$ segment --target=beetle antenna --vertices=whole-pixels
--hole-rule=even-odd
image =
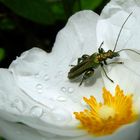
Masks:
[[[139,55],[140,55],[140,53],[134,50],[130,49],[122,49],[116,52],[118,53],[122,51],[130,51],[135,53]]]
[[[118,36],[116,40],[115,46],[113,50],[113,53],[116,49],[116,48],[118,41],[120,37],[120,35],[125,24],[129,18],[132,14],[134,12],[131,12],[124,22],[118,34]]]
[[[101,48],[104,43],[104,40],[100,45],[98,49],[102,49]]]

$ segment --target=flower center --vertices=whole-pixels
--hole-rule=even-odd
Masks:
[[[83,98],[86,103],[90,106],[90,109],[88,111],[87,109],[81,112],[74,112],[76,119],[77,119],[81,122],[79,128],[85,129],[90,133],[96,136],[102,136],[111,134],[117,130],[117,129],[126,124],[132,123],[138,119],[138,113],[135,112],[133,107],[132,94],[126,95],[125,96],[123,90],[121,90],[119,86],[116,86],[115,92],[115,96],[114,96],[108,91],[104,88],[103,89],[103,98],[104,102],[102,103],[98,103],[94,97],[92,96],[88,99],[85,97]]]
[[[115,115],[115,110],[113,108],[106,105],[104,105],[99,109],[98,113],[101,118],[105,120],[106,120],[110,117],[114,117]]]

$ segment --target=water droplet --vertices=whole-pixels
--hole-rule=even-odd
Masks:
[[[41,76],[38,74],[39,73],[35,74],[35,78],[39,78]]]
[[[38,93],[42,93],[42,88],[44,87],[40,84],[38,84],[36,85],[37,91]]]
[[[38,89],[38,91],[37,89],[38,93],[42,93],[42,89]]]
[[[21,100],[16,98],[11,104],[11,107],[16,108],[20,113],[24,112],[26,108],[25,103]]]
[[[49,80],[49,76],[47,74],[44,76],[44,80],[47,81]]]
[[[60,96],[56,99],[61,102],[65,102],[67,99],[65,97],[61,96]]]
[[[60,108],[56,108],[56,109],[52,111],[52,118],[54,121],[57,121],[62,123],[63,121],[65,123],[71,120],[72,118],[71,113],[65,109],[64,108],[58,109]],[[57,123],[58,122],[56,122],[56,123]]]
[[[32,107],[30,111],[31,115],[37,117],[41,117],[43,113],[43,109],[41,107],[35,106],[33,107]]]
[[[70,87],[68,89],[68,93],[73,93],[74,91],[74,89]]]
[[[42,89],[42,85],[41,84],[37,84],[36,87],[38,89]]]
[[[64,87],[62,87],[61,90],[62,92],[66,92],[66,88]]]

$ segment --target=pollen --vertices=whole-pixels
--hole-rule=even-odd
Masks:
[[[103,103],[101,102],[98,103],[94,96],[92,96],[88,99],[85,97],[83,98],[85,102],[89,105],[90,109],[85,109],[84,111],[80,112],[74,112],[76,119],[78,119],[80,121],[80,125],[77,127],[81,129],[86,129],[89,133],[94,135],[95,136],[101,136],[108,135],[113,133],[117,130],[122,126],[133,122],[137,120],[138,118],[138,113],[135,112],[133,106],[133,95],[131,94],[124,94],[123,89],[122,91],[118,85],[117,85],[115,89],[115,93],[114,97],[106,88],[103,88]]]

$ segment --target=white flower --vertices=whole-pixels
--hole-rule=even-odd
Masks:
[[[126,24],[121,35],[118,43],[117,50],[121,49],[125,46],[126,48],[139,49],[139,41],[140,31],[139,26],[140,20],[138,11],[140,10],[139,5],[130,0],[128,1],[111,1],[105,8],[102,13],[102,17],[105,18],[99,20],[99,16],[91,11],[82,11],[72,16],[64,28],[58,34],[53,48],[52,53],[48,54],[39,48],[34,48],[23,53],[20,57],[13,61],[8,69],[0,69],[0,111],[1,109],[0,118],[0,134],[9,140],[64,140],[91,140],[95,139],[104,140],[106,139],[111,140],[125,140],[123,139],[132,140],[137,140],[139,131],[137,122],[128,125],[121,128],[116,132],[111,135],[98,138],[91,136],[84,130],[77,129],[79,121],[75,119],[73,112],[81,111],[88,106],[82,100],[84,96],[88,98],[92,95],[96,97],[97,100],[101,101],[102,99],[101,91],[103,86],[106,86],[109,90],[114,91],[114,86],[118,84],[127,92],[131,92],[138,98],[140,89],[139,84],[140,78],[139,74],[140,66],[137,56],[129,54],[125,52],[119,57],[126,63],[123,65],[110,66],[108,73],[109,76],[114,80],[115,84],[113,84],[103,75],[102,77],[97,71],[93,77],[83,83],[83,85],[79,87],[79,81],[70,82],[67,76],[72,64],[76,63],[78,57],[84,54],[91,54],[97,51],[98,48],[97,41],[99,45],[103,41],[105,50],[112,49],[113,46],[121,26],[128,15],[133,11],[132,15]]]

